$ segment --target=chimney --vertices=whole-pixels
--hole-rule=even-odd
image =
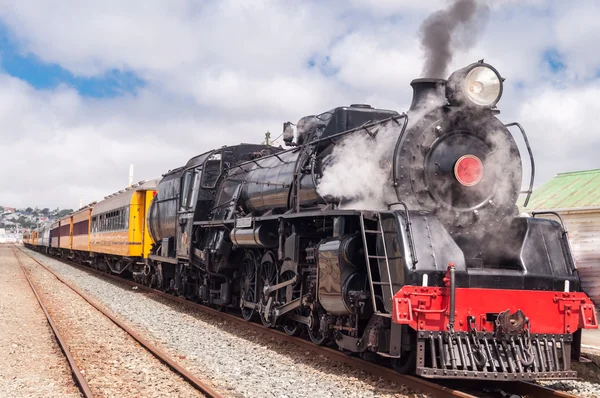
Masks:
[[[418,78],[420,79],[415,79],[410,83],[413,88],[413,97],[409,111],[415,111],[418,109],[438,107],[447,103],[445,95],[445,86],[446,80],[434,78]]]

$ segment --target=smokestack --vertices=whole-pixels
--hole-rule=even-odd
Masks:
[[[445,86],[446,80],[433,78],[421,78],[419,79],[415,79],[410,83],[413,88],[413,97],[409,111],[415,111],[418,109],[426,109],[435,107],[446,103],[445,90]]]
[[[133,182],[134,165],[130,164],[129,171],[129,177],[128,186],[131,187],[133,183]]]
[[[83,198],[84,197],[80,196],[79,207],[80,210],[83,206]]]
[[[447,9],[437,11],[430,15],[420,26],[421,44],[425,54],[425,63],[423,67],[422,77],[446,78],[447,69],[457,48],[465,50],[472,47],[475,43],[478,35],[478,30],[486,24],[488,13],[487,5],[478,4],[476,0],[454,0]]]

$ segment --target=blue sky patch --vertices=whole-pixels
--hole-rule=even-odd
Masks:
[[[107,71],[101,76],[91,77],[76,76],[66,69],[57,64],[45,63],[33,54],[23,54],[4,26],[0,26],[0,66],[7,74],[20,79],[30,84],[37,89],[51,89],[59,85],[64,84],[75,89],[83,96],[101,98],[107,98],[130,94],[135,94],[138,89],[144,87],[145,82],[133,72],[115,69]]]
[[[547,65],[551,72],[555,73],[559,73],[565,70],[566,66],[563,60],[564,58],[558,51],[558,50],[554,48],[550,48],[545,51],[543,55],[543,61]]]
[[[334,67],[331,63],[331,60],[329,56],[314,56],[307,60],[306,66],[310,69],[314,69],[315,68],[319,70],[321,74],[327,77],[333,76],[339,72],[339,68]]]

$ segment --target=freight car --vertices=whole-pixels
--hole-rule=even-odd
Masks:
[[[436,378],[539,379],[576,377],[569,364],[579,355],[581,328],[598,328],[595,308],[581,289],[564,226],[548,219],[519,217],[516,206],[523,176],[520,152],[509,128],[515,127],[522,133],[531,163],[528,196],[533,185],[533,159],[524,130],[516,123],[506,125],[497,118],[503,80],[495,68],[481,61],[454,72],[448,79],[415,79],[411,84],[415,93],[407,114],[357,104],[302,118],[293,129],[291,122],[284,124],[284,137],[289,149],[247,144],[224,147],[196,156],[184,166],[163,175],[147,215],[147,228],[153,243],[142,270],[131,268],[133,277],[140,282],[220,308],[239,308],[243,317],[297,336],[305,330],[314,344],[335,344],[341,350],[367,358],[388,358],[396,370]]]

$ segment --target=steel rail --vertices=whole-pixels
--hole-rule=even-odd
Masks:
[[[55,324],[35,286],[31,279],[29,277],[28,273],[13,247],[12,251],[36,299],[41,308],[44,313],[48,323],[71,369],[75,381],[85,398],[93,398],[94,396],[87,382],[78,367],[66,343],[62,337]]]
[[[579,396],[566,392],[552,389],[541,385],[525,382],[519,382],[517,386],[518,392],[527,394],[533,397],[538,398],[543,398],[551,396],[565,398],[575,398],[579,397]]]
[[[90,274],[100,276],[125,285],[138,287],[137,289],[185,306],[202,312],[237,324],[245,328],[249,328],[277,338],[277,340],[295,345],[303,349],[347,365],[377,377],[382,377],[392,382],[442,398],[476,398],[473,395],[414,376],[400,374],[393,370],[355,357],[351,357],[340,351],[316,345],[310,341],[290,336],[283,332],[253,322],[249,322],[239,317],[219,311],[215,309],[160,291],[114,275],[105,273],[70,261],[49,257],[82,270]],[[23,252],[45,268],[41,263],[27,252]]]
[[[105,308],[88,297],[78,289],[72,286],[60,276],[37,259],[28,253],[19,248],[20,251],[29,257],[75,293],[108,318],[116,325],[122,329],[157,358],[168,366],[187,381],[195,388],[211,398],[222,398],[221,394],[205,383],[187,369],[180,365],[165,352],[157,347],[152,343],[144,338],[134,330],[119,320]],[[70,262],[66,264],[72,265]]]
[[[548,387],[530,382],[518,381],[478,380],[449,380],[444,383],[451,387],[459,384],[463,387],[465,386],[464,382],[469,381],[469,387],[477,389],[477,390],[495,392],[502,391],[506,393],[533,398],[545,398],[549,397],[568,398],[578,398],[579,396],[563,391],[552,389]]]
[[[74,267],[90,274],[105,278],[112,281],[126,285],[167,300],[234,323],[246,328],[250,328],[267,335],[271,335],[282,341],[295,345],[303,349],[326,357],[378,377],[382,377],[392,382],[442,398],[449,397],[473,398],[477,396],[449,387],[455,384],[461,384],[458,388],[483,390],[493,387],[517,394],[525,394],[534,398],[556,397],[563,398],[578,398],[578,396],[562,391],[556,390],[540,385],[522,381],[500,382],[493,380],[468,380],[444,381],[443,385],[415,376],[399,374],[395,370],[355,357],[351,357],[340,351],[322,346],[318,346],[308,340],[291,336],[278,330],[266,327],[261,324],[247,321],[242,318],[223,312],[159,290],[142,285],[130,280],[85,266],[72,261],[48,256],[48,257]],[[38,262],[40,262],[28,253],[23,252]]]

